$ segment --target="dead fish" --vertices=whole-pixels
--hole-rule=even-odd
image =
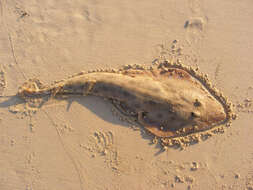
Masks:
[[[18,95],[23,98],[48,95],[55,96],[62,95],[67,96],[72,94],[77,95],[90,95],[99,96],[113,101],[119,110],[126,115],[133,118],[147,130],[154,135],[158,137],[165,137],[172,138],[180,136],[185,136],[190,134],[208,130],[225,123],[230,120],[232,111],[230,106],[224,97],[211,88],[211,86],[208,82],[207,78],[202,75],[198,75],[196,71],[181,64],[171,63],[166,61],[153,68],[146,69],[142,67],[126,67],[116,72],[101,72],[83,73],[52,85],[48,87],[44,87],[38,80],[31,80],[25,83],[19,90]]]

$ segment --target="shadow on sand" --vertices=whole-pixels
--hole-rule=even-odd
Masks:
[[[80,96],[73,96],[66,98],[62,98],[56,97],[55,99],[59,100],[63,100],[68,102],[66,110],[68,112],[73,102],[76,102],[85,107],[91,111],[105,121],[108,122],[125,127],[130,128],[131,128],[131,124],[126,122],[120,121],[118,117],[112,116],[112,112],[108,110],[110,110],[114,107],[112,103],[110,101],[106,101],[99,97],[91,96],[82,97]],[[4,96],[0,97],[0,100],[4,99],[6,100],[0,101],[0,108],[7,108],[11,106],[15,106],[21,104],[25,104],[23,103],[27,102],[16,95],[14,96]],[[145,139],[149,141],[149,145],[153,145],[153,141],[152,141],[154,137],[152,134],[148,134],[146,130],[141,126],[137,123],[136,122],[136,126],[141,128],[140,129],[141,135],[143,139]],[[155,156],[157,156],[165,151],[163,147],[160,143],[156,143],[155,148],[159,150],[155,153]],[[38,109],[42,108],[45,103],[49,101],[49,97],[43,97],[43,102],[39,105]],[[123,117],[128,117],[123,115],[123,114],[119,112],[119,114]]]

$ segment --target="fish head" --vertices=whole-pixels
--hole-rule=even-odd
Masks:
[[[210,129],[215,126],[222,124],[226,119],[227,115],[223,106],[221,102],[219,101],[207,91],[203,92],[193,89],[193,91],[189,90],[188,93],[183,94],[183,96],[179,96],[172,101],[162,103],[158,106],[154,106],[148,111],[143,113],[139,118],[145,128],[153,134],[159,137],[169,137],[184,136],[193,133]]]
[[[227,115],[223,106],[221,102],[219,101],[214,97],[210,95],[206,96],[205,94],[205,96],[189,97],[185,96],[184,99],[183,103],[178,104],[174,105],[174,111],[177,116],[178,119],[184,121],[185,125],[179,126],[182,128],[189,128],[192,130],[199,131],[203,131],[220,124],[226,120],[227,116]]]

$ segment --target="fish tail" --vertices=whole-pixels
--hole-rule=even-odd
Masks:
[[[23,99],[27,99],[29,97],[35,97],[33,98],[47,96],[54,97],[57,95],[63,95],[74,94],[87,95],[92,94],[92,90],[96,84],[96,80],[84,80],[84,78],[81,79],[83,80],[76,80],[78,81],[72,80],[55,83],[57,84],[50,86],[45,86],[37,79],[31,79],[24,83],[19,89],[17,95]]]
[[[25,99],[28,97],[35,97],[39,95],[41,96],[46,95],[48,95],[52,93],[52,89],[48,88],[47,88],[44,86],[42,84],[38,79],[30,79],[30,80],[24,83],[18,90],[18,91],[17,95],[22,98]]]
[[[18,91],[17,95],[23,98],[28,97],[34,97],[40,95],[48,95],[50,94],[48,88],[47,90],[43,89],[33,89],[24,87],[20,87]]]

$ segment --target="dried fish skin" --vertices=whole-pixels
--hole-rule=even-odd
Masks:
[[[18,95],[23,98],[41,96],[58,96],[79,95],[83,96],[88,95],[93,95],[102,97],[110,100],[116,103],[118,109],[128,117],[134,118],[140,124],[148,131],[155,136],[163,138],[173,138],[180,137],[209,130],[221,125],[228,123],[234,115],[231,104],[209,81],[206,75],[202,74],[196,69],[181,64],[165,61],[160,63],[155,67],[148,68],[136,65],[134,66],[128,66],[113,72],[100,70],[95,72],[82,73],[61,81],[49,86],[43,86],[36,80],[31,80],[24,84],[20,89]]]

